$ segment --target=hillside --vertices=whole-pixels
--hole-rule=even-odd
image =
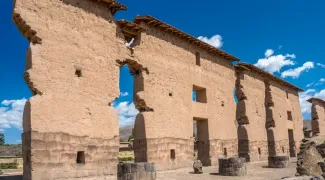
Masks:
[[[120,134],[120,138],[122,142],[127,142],[129,137],[130,137],[132,133],[132,129],[134,128],[133,124],[132,126],[127,126],[121,127],[119,128]]]
[[[10,145],[0,146],[0,157],[9,156],[20,156],[18,157],[22,156],[22,145],[20,144],[16,145]]]

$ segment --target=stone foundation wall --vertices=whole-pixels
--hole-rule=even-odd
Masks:
[[[118,162],[117,158],[119,149],[119,137],[112,139],[104,139],[84,137],[75,136],[64,133],[42,133],[33,131],[31,132],[27,132],[22,135],[23,140],[24,172],[24,179],[28,180],[33,179],[33,180],[50,179],[63,179],[67,178],[71,179],[90,178],[94,178],[101,179],[110,177],[116,175]],[[82,157],[77,164],[77,156],[78,152],[83,152],[84,156],[84,161]]]
[[[133,144],[135,152],[135,162],[142,162],[155,163],[156,170],[162,170],[175,169],[185,167],[191,167],[194,160],[194,139],[189,139],[191,140],[186,139],[170,138],[158,138],[154,139],[135,139]],[[174,150],[175,158],[174,160],[172,156]]]
[[[218,164],[218,159],[220,158],[233,157],[237,157],[238,155],[238,140],[236,139],[232,140],[210,140],[210,158],[211,166],[217,166]]]
[[[280,141],[270,141],[269,144],[269,149],[273,150],[270,152],[269,153],[270,156],[288,156],[290,155],[289,144],[289,140],[284,140]]]
[[[246,158],[247,163],[248,162],[257,161],[267,160],[269,155],[268,146],[268,142],[266,141],[258,141],[252,142],[245,140],[240,140],[239,143],[239,156],[242,157]]]

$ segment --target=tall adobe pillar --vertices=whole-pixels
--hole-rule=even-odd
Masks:
[[[259,76],[254,72],[251,71],[244,67],[240,65],[236,67],[237,80],[236,81],[236,96],[238,100],[237,108],[238,136],[238,148],[239,156],[246,158],[246,162],[253,161],[266,160],[268,156],[268,152],[267,137],[265,130],[265,109],[264,105],[265,95],[263,78]]]
[[[312,116],[312,130],[313,136],[318,135],[324,136],[325,134],[325,101],[321,99],[317,98],[312,98],[308,100],[308,102],[312,103],[312,110],[311,108]]]
[[[31,43],[27,53],[25,79],[34,96],[26,104],[24,112],[23,126],[24,132],[22,136],[23,142],[24,174],[24,180],[69,179],[91,178],[98,179],[103,179],[116,173],[117,158],[119,149],[118,116],[116,111],[108,105],[119,95],[119,68],[116,64],[116,59],[123,59],[127,51],[123,40],[118,37],[124,37],[116,23],[113,16],[116,11],[126,9],[126,7],[112,0],[99,1],[85,0],[16,0],[13,15],[13,20],[22,34]]]

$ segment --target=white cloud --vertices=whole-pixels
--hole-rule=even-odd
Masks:
[[[22,98],[24,99],[16,100],[5,100],[1,102],[0,109],[0,131],[2,132],[6,129],[12,128],[12,127],[20,129],[22,129],[22,118],[23,114],[24,106],[27,100],[28,99]]]
[[[121,127],[122,126],[130,125],[134,124],[135,118],[136,116],[139,112],[135,107],[133,103],[125,102],[120,102],[119,104],[115,105],[113,103],[113,107],[117,110],[119,119],[119,123]]]
[[[319,66],[323,68],[325,68],[325,64],[317,63],[317,66]]]
[[[320,81],[321,82],[325,82],[325,78],[321,78]]]
[[[294,54],[286,54],[285,56],[289,58],[295,59],[296,57],[296,55]]]
[[[310,83],[305,86],[308,88],[314,85],[316,83],[314,82]]]
[[[222,37],[219,35],[215,35],[210,38],[202,36],[199,36],[198,39],[211,45],[217,48],[221,48],[223,46]]]
[[[306,71],[307,72],[309,71],[307,70],[314,68],[314,63],[309,61],[309,62],[304,63],[303,66],[295,68],[296,69],[290,69],[283,72],[282,71],[281,77],[285,78],[287,77],[298,78],[302,72]]]
[[[325,100],[325,89],[323,90],[322,90],[319,92],[315,93],[314,97],[319,98]]]
[[[128,96],[130,94],[127,92],[121,92],[120,95],[124,97],[124,96]]]
[[[272,74],[276,72],[280,72],[280,71],[284,66],[293,65],[295,64],[293,60],[291,59],[294,59],[295,55],[293,54],[282,55],[282,54],[277,55],[273,55],[274,51],[272,49],[268,49],[267,51],[266,49],[265,56],[267,57],[258,60],[258,62],[254,65]]]
[[[325,89],[321,90],[322,91],[317,91],[314,89],[308,89],[307,91],[299,93],[299,99],[301,107],[301,110],[305,118],[306,117],[310,117],[311,113],[311,106],[312,104],[306,101],[313,97],[323,99],[325,100]]]
[[[282,49],[282,47],[284,46],[280,45],[279,44],[278,49]]]
[[[315,89],[309,89],[304,92],[299,93],[299,99],[301,107],[301,110],[303,114],[306,113],[311,113],[311,105],[307,100],[314,96],[314,95],[316,91]]]
[[[274,50],[270,49],[267,49],[265,53],[265,56],[268,57],[269,57],[274,54]]]

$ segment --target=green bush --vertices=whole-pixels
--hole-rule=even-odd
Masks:
[[[119,157],[118,160],[120,162],[131,162],[129,161],[133,162],[134,160],[134,158],[132,157]]]
[[[18,163],[14,162],[15,163],[0,163],[0,169],[18,169]]]

